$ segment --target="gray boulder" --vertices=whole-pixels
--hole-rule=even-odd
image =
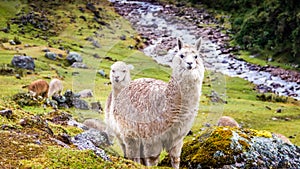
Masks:
[[[11,63],[14,66],[18,68],[21,68],[30,70],[34,70],[35,68],[34,60],[33,58],[29,56],[25,56],[15,55],[12,60]]]
[[[76,52],[69,52],[69,53],[66,58],[69,63],[72,64],[75,62],[82,62],[83,60],[80,54]]]
[[[81,98],[93,97],[93,91],[90,89],[85,89],[81,91],[76,94],[80,95],[80,99]]]
[[[56,60],[57,56],[57,54],[53,52],[46,52],[45,55],[45,57],[52,60]]]
[[[9,40],[10,45],[16,45],[16,42],[13,40]]]
[[[101,132],[95,129],[91,129],[89,130],[77,135],[71,139],[72,143],[77,146],[78,149],[83,150],[92,150],[98,156],[107,161],[111,161],[111,160],[108,156],[103,149],[97,147],[100,146],[104,146],[104,147],[109,144],[109,142],[107,134],[103,132]]]
[[[78,99],[74,99],[73,102],[72,102],[75,108],[83,110],[89,110],[89,104],[84,100]]]

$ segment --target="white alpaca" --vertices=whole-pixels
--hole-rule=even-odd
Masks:
[[[62,82],[58,79],[55,78],[51,80],[49,84],[48,96],[50,99],[52,95],[57,94],[61,95],[61,94],[63,90],[63,86]]]
[[[107,132],[109,135],[111,140],[112,138],[112,132],[114,131],[115,121],[114,117],[112,115],[111,107],[113,107],[115,98],[117,97],[121,90],[129,84],[131,80],[130,71],[131,69],[132,71],[133,67],[132,65],[128,65],[125,63],[121,61],[117,61],[111,66],[110,75],[110,79],[112,86],[112,91],[108,97],[106,102],[105,113],[105,122],[107,125]]]
[[[204,69],[203,62],[200,56],[201,39],[198,40],[195,46],[188,45],[184,45],[180,39],[178,39],[178,53],[173,57],[172,64],[172,77],[168,83],[158,80],[147,78],[138,79],[133,81],[119,93],[115,101],[113,109],[113,115],[116,121],[116,130],[120,136],[119,140],[121,144],[124,144],[123,150],[126,157],[137,162],[145,164],[146,166],[157,165],[160,153],[164,149],[168,152],[171,159],[172,167],[179,169],[180,156],[184,138],[191,128],[195,117],[197,114],[202,88],[202,84],[204,76]]]

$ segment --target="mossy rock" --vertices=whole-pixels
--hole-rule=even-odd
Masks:
[[[271,166],[275,168],[300,168],[300,148],[294,145],[285,143],[279,138],[267,131],[262,131],[250,129],[244,129],[224,127],[217,127],[215,128],[211,128],[201,134],[199,134],[191,140],[184,143],[181,155],[181,168],[191,168],[195,169],[200,168],[220,168],[224,167],[237,168],[252,168],[258,167],[267,168]],[[160,165],[169,165],[170,161],[168,157],[162,161]]]

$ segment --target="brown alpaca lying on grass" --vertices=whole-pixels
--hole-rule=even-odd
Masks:
[[[204,73],[204,69],[203,62],[200,56],[201,39],[198,40],[195,46],[184,44],[178,38],[178,53],[173,57],[172,64],[172,76],[169,83],[154,79],[147,78],[143,78],[131,81],[129,85],[123,88],[115,99],[115,102],[112,108],[112,114],[115,120],[114,132],[120,135],[118,139],[122,147],[125,157],[148,166],[157,165],[160,153],[164,149],[168,152],[171,159],[172,167],[178,169],[180,162],[180,156],[184,138],[191,128],[198,111]]]

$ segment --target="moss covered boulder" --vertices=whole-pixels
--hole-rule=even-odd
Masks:
[[[217,128],[212,128],[202,133],[197,135],[189,141],[186,141],[183,147],[181,158],[181,168],[188,168],[199,169],[202,168],[300,168],[300,148],[292,144],[285,142],[275,134],[265,131],[259,131],[251,129],[243,129],[224,127],[215,127]],[[169,159],[164,159],[162,164],[168,163]]]

